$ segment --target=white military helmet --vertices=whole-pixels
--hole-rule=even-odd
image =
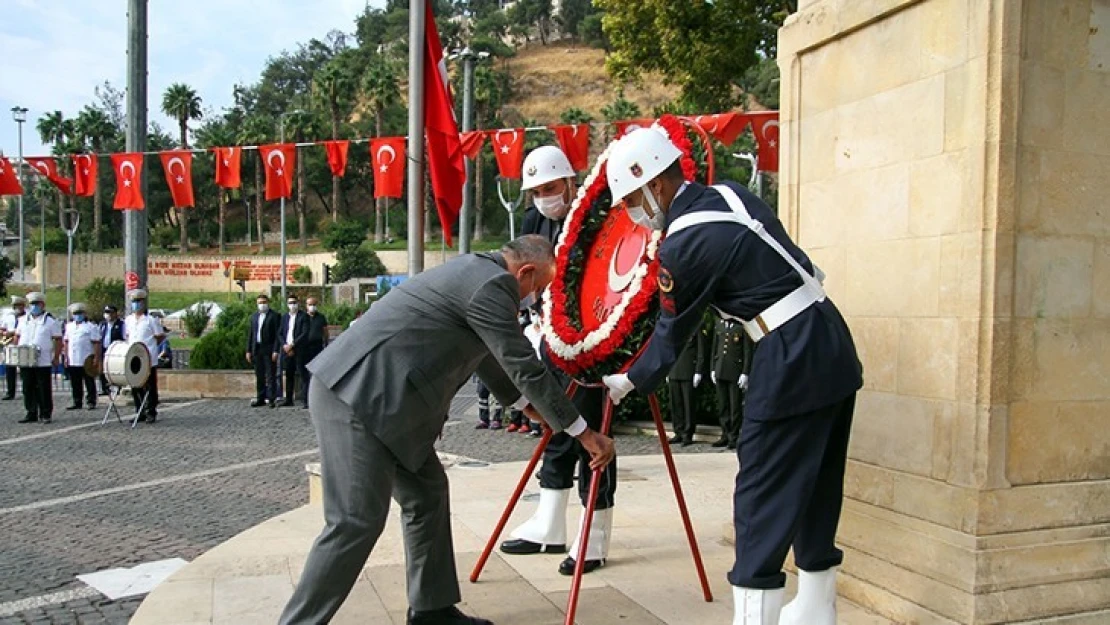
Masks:
[[[528,154],[523,163],[523,173],[522,190],[530,190],[553,180],[575,177],[575,173],[566,155],[560,148],[553,146],[542,146],[535,149]]]
[[[20,305],[26,305],[27,301],[24,297],[20,296],[12,296],[11,301],[11,306]]]
[[[76,302],[69,305],[69,313],[71,314],[82,313],[86,312],[86,306],[84,303]]]
[[[607,162],[607,175],[608,185],[612,194],[612,206],[616,206],[632,192],[642,187],[658,176],[683,155],[664,133],[663,129],[654,127],[634,130],[617,141]]]
[[[127,298],[129,301],[142,300],[146,300],[148,296],[147,291],[143,289],[133,289],[127,293]]]
[[[41,292],[29,292],[26,297],[27,301],[31,303],[36,303],[36,302],[45,304],[46,300],[45,295]]]

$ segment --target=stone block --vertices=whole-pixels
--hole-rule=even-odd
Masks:
[[[851,242],[891,240],[905,238],[909,232],[910,192],[910,168],[903,163],[890,166],[855,172],[836,178],[836,185],[841,191],[837,200],[843,203],[844,225],[846,235]]]
[[[1062,69],[1078,69],[1087,67],[1089,58],[1086,44],[1090,34],[1092,0],[1053,0],[1049,2],[1030,2],[1021,4],[1025,10],[1022,27],[1025,34],[1023,57],[1037,60]]]
[[[1110,237],[1099,240],[1094,252],[1093,274],[1091,290],[1092,296],[1092,315],[1104,319],[1110,317]]]
[[[1091,308],[1094,249],[1092,241],[1087,237],[1052,237],[1022,234],[1017,237],[1016,293],[1014,311],[1017,316],[1039,318],[1067,318],[1087,316]]]
[[[800,119],[798,123],[800,136],[798,182],[804,185],[812,182],[829,180],[837,171],[833,152],[839,131],[840,119],[837,111],[833,110]],[[807,208],[804,203],[801,208]]]
[[[1008,477],[1013,484],[1029,484],[1066,481],[1106,479],[1110,476],[1110,401],[1094,402],[1040,402],[1016,402],[1011,408],[1008,449],[1007,453]]]
[[[968,166],[966,160],[966,151],[960,150],[913,162],[910,167],[909,188],[909,235],[914,236],[928,236],[957,233],[961,212],[970,202],[967,192]]]
[[[847,248],[847,286],[842,308],[847,315],[928,317],[937,315],[939,304],[940,238],[935,237],[860,244]]]
[[[1110,4],[1104,0],[1094,0],[1091,4],[1091,8],[1088,35],[1088,58],[1087,69],[1091,71],[1102,72],[1110,71]]]
[[[944,115],[945,111],[944,75],[938,75],[910,83],[843,106],[839,108],[840,127],[834,146],[833,156],[838,170],[845,171],[870,169],[938,155],[944,151],[945,137]]]
[[[933,440],[938,402],[886,393],[863,392],[858,395],[850,445],[850,458],[908,472],[918,475],[931,475],[933,468]]]
[[[899,320],[885,317],[853,317],[849,322],[860,358],[863,364],[865,389],[882,392],[893,392],[897,391],[898,360],[890,355],[898,353],[900,336],[899,327]]]
[[[1031,326],[1021,324],[1021,331],[1015,330],[1015,344],[1013,361],[1015,384],[1011,391],[1013,401],[1028,400],[1044,400],[1103,401],[1110,400],[1110,386],[1105,382],[1110,374],[1110,361],[1105,357],[1110,351],[1110,327],[1105,320],[1055,319],[1040,319],[1033,322]]]
[[[1033,145],[1044,148],[1061,149],[1066,145],[1071,146],[1076,145],[1071,141],[1065,140],[1065,93],[1070,101],[1072,93],[1065,90],[1065,71],[1059,68],[1034,62],[1025,62],[1022,68],[1023,73],[1021,87],[1022,112],[1019,128],[1019,140],[1022,145]],[[1083,125],[1087,136],[1096,136],[1100,134],[1095,127],[1089,126],[1090,119],[1076,120],[1075,126]]]
[[[942,316],[955,317],[973,317],[979,314],[981,274],[981,233],[975,232],[941,236],[940,241],[940,263],[938,285],[938,314]]]
[[[920,66],[922,75],[930,75],[949,70],[966,62],[969,56],[969,37],[968,28],[970,7],[975,3],[968,0],[928,0],[917,5],[905,12],[904,17],[908,27],[920,30]]]
[[[803,182],[800,187],[798,218],[798,229],[795,240],[804,249],[809,250],[841,245],[845,242],[845,231],[846,215],[855,207],[846,203],[843,183],[835,178],[809,182]]]
[[[986,56],[974,58],[944,73],[944,151],[960,150],[985,142],[987,89],[982,88],[988,78]]]
[[[898,362],[898,394],[935,399],[955,400],[956,394],[957,350],[952,348],[959,344],[958,324],[955,319],[933,318],[913,318],[900,320]]]
[[[846,286],[846,258],[845,247],[831,247],[811,249],[804,245],[802,246],[812,262],[827,274],[823,285],[827,294],[837,302],[845,292]]]
[[[1055,85],[1064,100],[1063,112],[1054,129],[1061,136],[1061,147],[1070,151],[1101,155],[1105,156],[1110,155],[1110,111],[1105,104],[1110,93],[1110,67],[1105,71],[1072,71],[1066,73],[1066,85],[1062,84]],[[1110,23],[1105,26],[1110,30]]]
[[[1040,226],[1048,233],[1087,236],[1110,236],[1110,210],[1105,210],[1105,201],[1110,193],[1110,178],[1105,173],[1110,170],[1110,156],[1058,151],[1043,151],[1041,159],[1039,199]]]

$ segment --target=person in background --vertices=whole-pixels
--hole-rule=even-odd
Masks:
[[[52,421],[53,401],[51,370],[60,363],[62,350],[62,329],[53,316],[45,308],[45,295],[39,291],[27,294],[27,300],[30,306],[29,314],[22,317],[16,331],[19,346],[37,347],[37,355],[34,366],[20,368],[22,380],[26,415],[19,423],[41,422],[48,425]]]
[[[250,403],[251,407],[265,406],[268,402],[271,408],[276,408],[278,395],[276,373],[278,358],[280,315],[276,312],[271,310],[269,296],[260,293],[256,299],[257,312],[252,314],[248,336],[248,344],[245,358],[254,368],[256,383],[256,398]]]
[[[173,355],[170,340],[171,330],[165,330],[165,335],[159,343],[157,358],[157,366],[161,369],[173,369]]]
[[[82,408],[82,391],[85,391],[85,402],[89,410],[95,410],[97,401],[96,379],[87,373],[84,365],[89,356],[93,357],[94,366],[98,366],[102,359],[101,336],[99,327],[87,319],[87,311],[85,303],[72,303],[68,309],[73,319],[66,324],[63,337],[64,351],[66,359],[66,373],[71,385],[72,402],[65,410],[78,410]]]
[[[12,310],[0,323],[0,335],[4,340],[5,344],[14,344],[16,337],[16,329],[21,318],[25,315],[26,299],[20,296],[12,296],[11,301]],[[11,400],[15,399],[18,370],[16,364],[7,364],[5,368],[6,384],[6,392],[2,399]]]
[[[306,337],[304,341],[304,345],[298,358],[302,379],[302,407],[308,410],[308,390],[311,379],[311,374],[307,368],[307,364],[313,360],[328,344],[328,321],[326,317],[318,308],[318,301],[314,296],[306,299],[307,319]]]
[[[303,352],[307,335],[307,315],[300,310],[298,296],[290,294],[287,299],[287,313],[282,316],[278,337],[284,372],[284,391],[285,399],[278,405],[284,407],[294,406],[296,383],[299,377],[302,381],[302,400],[307,403],[307,385],[303,384],[304,378],[304,369],[307,362],[303,358]]]
[[[106,353],[111,344],[120,341],[124,341],[124,321],[119,317],[117,306],[109,304],[105,306],[103,313],[104,317],[100,325],[101,337],[101,345],[102,353]],[[100,395],[109,395],[109,383],[105,374],[102,372],[100,376]]]
[[[131,314],[126,317],[124,329],[124,339],[128,344],[143,343],[149,351],[153,366],[158,352],[159,344],[166,334],[158,319],[147,314],[147,291],[143,289],[134,289],[128,293],[127,298],[130,302]],[[156,421],[158,403],[159,405],[157,367],[152,366],[147,380],[144,386],[138,389],[133,388],[132,393],[136,408],[140,410],[139,421],[152,423]]]
[[[479,421],[475,429],[484,429],[497,430],[502,429],[502,417],[503,413],[502,408],[495,398],[491,394],[490,390],[479,377],[477,380],[478,413]]]
[[[684,447],[692,444],[696,428],[696,415],[694,411],[694,390],[700,384],[706,358],[705,347],[706,340],[700,330],[691,336],[688,343],[679,356],[667,379],[674,433],[668,442],[672,444],[680,443]]]

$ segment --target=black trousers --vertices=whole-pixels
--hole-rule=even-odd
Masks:
[[[143,412],[148,415],[157,416],[157,407],[159,403],[158,388],[158,367],[152,367],[149,378],[144,386],[140,388],[133,388],[132,393],[136,410],[141,406],[144,398],[147,398],[146,406]]]
[[[716,391],[719,413],[719,421],[723,436],[734,443],[738,442],[743,420],[743,397],[737,381],[726,381],[718,379],[716,386]]]
[[[277,388],[276,370],[277,364],[273,360],[273,351],[263,348],[255,350],[252,354],[252,360],[256,381],[256,399],[261,402],[269,401],[273,402],[277,400],[278,395]]]
[[[842,506],[844,476],[855,397],[854,392],[850,397],[829,406],[783,419],[766,421],[746,420],[743,425],[738,450],[741,465],[734,491],[734,511],[736,560],[728,579],[732,585],[748,588],[769,589],[784,587],[786,577],[781,568],[792,545],[797,567],[810,572],[822,571],[841,564],[844,554],[834,544]]]
[[[561,490],[572,488],[574,481],[575,466],[578,470],[578,488],[580,499],[583,505],[587,505],[592,471],[589,466],[590,455],[575,438],[563,432],[553,435],[543,454],[543,460],[540,472],[540,488]],[[593,388],[578,388],[573,398],[574,403],[590,428],[600,431],[605,390]],[[602,471],[596,507],[598,510],[611,508],[614,503],[614,496],[617,485],[617,462],[616,458]]]
[[[20,373],[22,378],[24,401],[27,416],[41,419],[52,418],[53,404],[51,372],[51,367],[20,367]]]
[[[301,380],[301,393],[302,401],[307,405],[307,396],[306,369],[307,361],[301,353],[295,351],[293,355],[285,355],[283,360],[284,378],[284,388],[285,400],[290,403],[294,402],[296,385],[298,378]]]
[[[6,385],[6,397],[11,398],[15,397],[18,373],[17,367],[11,365],[5,366]]]
[[[696,420],[693,410],[693,393],[694,389],[692,380],[672,380],[668,383],[672,420],[675,434],[687,437],[692,437],[696,429]]]
[[[298,357],[298,364],[300,369],[303,406],[308,407],[309,403],[309,394],[308,390],[312,375],[306,366],[322,351],[323,347],[306,347]]]
[[[73,367],[71,366],[66,368],[68,378],[70,382],[72,399],[73,405],[80,407],[82,404],[82,390],[85,390],[85,396],[88,406],[95,406],[97,402],[97,398],[96,379],[86,374],[83,367]]]

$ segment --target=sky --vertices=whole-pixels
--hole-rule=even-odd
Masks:
[[[148,0],[148,117],[176,137],[176,124],[160,112],[161,96],[170,84],[182,81],[197,90],[204,110],[219,112],[232,104],[232,87],[237,83],[257,82],[266,59],[334,29],[352,33],[355,18],[367,6],[385,6],[382,0]],[[11,156],[17,155],[18,131],[10,109],[18,105],[29,109],[23,129],[24,155],[48,155],[34,127],[39,117],[48,111],[61,110],[66,118],[74,117],[83,106],[95,101],[94,88],[106,80],[121,91],[126,87],[127,39],[127,0],[0,0],[0,153]]]

